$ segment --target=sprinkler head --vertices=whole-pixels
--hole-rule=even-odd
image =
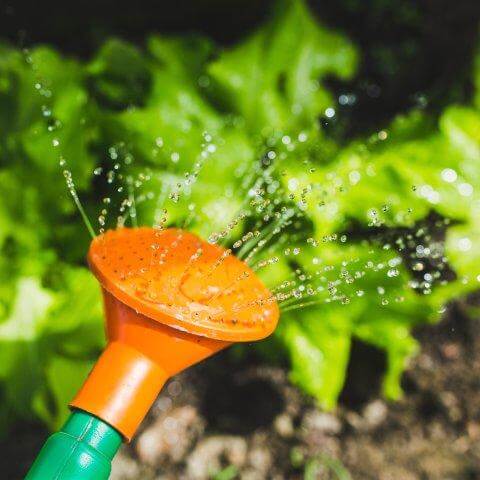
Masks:
[[[88,255],[88,261],[91,269],[101,284],[104,300],[108,345],[71,405],[99,417],[117,429],[126,439],[130,440],[168,378],[235,342],[244,342],[262,339],[272,333],[278,321],[279,310],[274,298],[258,277],[246,264],[218,245],[213,245],[188,232],[176,229],[159,230],[143,228],[125,228],[109,231],[93,240]]]

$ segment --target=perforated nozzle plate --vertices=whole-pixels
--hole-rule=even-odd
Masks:
[[[278,321],[279,309],[270,292],[248,266],[221,247],[207,243],[191,233],[175,229],[159,230],[143,227],[111,230],[93,240],[89,249],[88,260],[91,268],[103,287],[121,301],[145,316],[178,329],[212,338],[230,341],[249,341],[264,338],[273,332]]]

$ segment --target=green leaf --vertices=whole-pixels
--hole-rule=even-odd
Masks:
[[[76,268],[66,267],[61,271],[61,275],[52,281],[51,287],[57,291],[56,300],[49,310],[48,315],[48,322],[45,328],[45,334],[49,336],[52,343],[59,346],[55,349],[70,357],[94,357],[104,345],[105,341],[102,302],[98,282],[87,268]]]
[[[363,321],[354,330],[355,335],[366,343],[372,344],[386,351],[387,355],[387,370],[383,382],[383,392],[387,399],[398,400],[402,396],[401,381],[401,377],[411,358],[418,350],[418,345],[410,333],[411,325],[413,318],[404,315],[388,308],[371,308],[367,307]],[[420,323],[425,320],[421,318],[416,320]]]
[[[53,431],[57,430],[64,424],[70,413],[69,404],[86,378],[94,363],[93,361],[89,361],[73,359],[58,356],[54,356],[50,361],[46,369],[46,383],[43,390],[38,392],[33,401],[33,408],[39,416],[48,426]]]
[[[18,50],[0,46],[1,57],[0,66],[0,103],[3,107],[0,116],[0,133],[2,133],[2,141],[6,140],[4,133],[14,133],[22,131],[43,116],[46,120],[51,114],[51,105],[55,100],[57,93],[61,93],[64,88],[70,88],[82,80],[82,71],[78,62],[61,57],[59,53],[48,47],[40,46],[30,51],[26,50],[22,53]]]
[[[203,72],[206,64],[213,52],[214,46],[210,40],[206,38],[197,36],[173,37],[166,37],[155,35],[148,39],[148,49],[155,61],[157,61],[161,67],[179,80],[189,83],[193,86],[201,86],[198,81],[200,76]]]
[[[213,480],[232,480],[238,477],[238,470],[236,466],[232,465],[230,465],[214,475],[213,476]]]
[[[87,67],[94,96],[103,104],[108,107],[121,109],[131,105],[142,105],[145,101],[151,85],[151,74],[147,59],[136,47],[119,39],[111,39],[102,46],[93,60]]]
[[[54,287],[63,286],[57,291],[43,288],[37,278],[22,278],[18,280],[16,297],[9,315],[0,325],[0,379],[4,394],[3,402],[6,409],[12,413],[10,422],[18,416],[31,418],[33,413],[37,414],[51,426],[56,428],[64,419],[67,407],[66,397],[69,401],[85,376],[80,373],[89,369],[103,345],[103,325],[98,285],[86,269],[67,269]],[[44,383],[48,381],[48,389]]]
[[[288,132],[310,127],[328,106],[332,106],[333,100],[330,94],[320,83],[327,74],[349,79],[356,70],[357,55],[353,46],[345,38],[322,27],[313,19],[303,1],[288,0],[280,4],[272,21],[249,37],[241,44],[222,54],[218,60],[209,66],[209,73],[223,94],[221,98],[228,107],[243,117],[249,131],[258,134],[265,128]]]
[[[63,420],[66,403],[104,344],[100,293],[96,282],[83,265],[88,239],[62,177],[62,169],[70,170],[86,209],[98,217],[99,199],[111,195],[108,217],[114,223],[125,196],[133,196],[141,225],[159,221],[167,207],[166,224],[188,228],[205,237],[222,230],[246,208],[251,216],[232,225],[231,239],[262,223],[263,213],[249,208],[254,180],[262,175],[267,191],[275,191],[275,208],[299,206],[301,212],[284,234],[287,241],[276,243],[278,252],[260,253],[254,261],[278,254],[280,261],[258,273],[272,287],[305,271],[306,290],[312,277],[321,287],[311,304],[307,295],[298,302],[307,304],[303,310],[285,302],[284,314],[274,340],[264,350],[275,349],[272,359],[287,354],[291,360],[293,381],[327,408],[333,408],[343,384],[353,337],[385,350],[388,362],[383,391],[388,398],[399,398],[401,373],[418,347],[410,332],[415,325],[437,320],[445,302],[478,289],[479,262],[480,122],[478,90],[472,107],[452,105],[441,114],[438,124],[432,115],[416,110],[395,118],[386,129],[341,147],[327,137],[317,121],[337,104],[326,86],[326,78],[351,79],[357,68],[357,52],[351,41],[319,24],[302,0],[281,1],[270,20],[243,41],[221,52],[210,40],[189,35],[175,38],[151,36],[145,50],[118,39],[107,41],[88,64],[64,57],[47,46],[24,51],[0,45],[0,356],[1,406],[7,419],[36,414],[54,428]],[[408,252],[389,240],[401,231],[414,249],[423,238],[416,231],[432,211],[446,219],[435,240],[439,254],[453,271],[451,282],[436,281],[431,293],[424,296],[412,290],[411,282],[422,274],[407,267]],[[91,176],[97,166],[114,170],[125,191]],[[299,243],[300,253],[282,256],[282,251]],[[478,84],[478,64],[473,81]]]
[[[278,333],[287,347],[291,363],[291,380],[306,392],[315,397],[324,409],[332,409],[342,388],[349,356],[350,338],[348,325],[349,319],[340,309],[329,308],[325,309],[305,310],[297,317],[298,321],[294,321],[290,316],[282,319],[282,324]]]
[[[0,325],[0,379],[3,384],[5,399],[9,408],[19,415],[30,416],[31,400],[31,393],[39,386],[41,379],[41,368],[43,352],[39,343],[45,324],[47,312],[54,300],[54,296],[40,285],[36,278],[23,278],[18,280],[16,296],[10,314]]]
[[[476,185],[480,185],[480,173],[478,167],[478,163],[480,160],[480,113],[470,108],[453,106],[446,109],[440,120],[440,128],[442,132],[447,138],[454,151],[460,153],[459,162],[458,167],[465,180],[470,182]]]
[[[457,295],[477,290],[480,286],[480,225],[474,220],[479,218],[478,206],[474,211],[472,217],[472,223],[454,226],[449,229],[446,241],[446,254],[450,264],[454,269],[458,277],[456,282],[458,290]]]
[[[206,238],[212,233],[221,231],[244,208],[249,206],[245,198],[249,185],[243,186],[253,167],[254,151],[244,133],[237,130],[225,130],[213,137],[209,146],[189,155],[182,152],[177,164],[172,165],[167,171],[154,168],[148,172],[149,179],[138,191],[137,198],[147,198],[141,203],[137,201],[138,213],[141,223],[152,224],[162,216],[162,211],[165,207],[168,212],[166,219],[168,225],[182,226],[188,224],[189,228]],[[139,169],[133,176],[138,177],[143,169]],[[153,197],[152,201],[148,200],[149,196]]]
[[[62,159],[67,162],[67,167],[71,172],[78,188],[85,188],[92,177],[92,173],[96,160],[90,152],[90,147],[96,136],[95,123],[88,105],[88,98],[84,90],[78,86],[70,88],[65,88],[59,93],[53,106],[55,117],[56,125],[51,131],[47,123],[42,119],[32,125],[22,136],[23,147],[32,162],[32,171],[38,170],[42,176],[49,176],[50,183],[55,189],[56,196],[59,190],[64,191],[65,187],[62,177],[63,168],[59,164]],[[73,208],[70,198],[67,205]],[[49,202],[53,204],[53,197]]]

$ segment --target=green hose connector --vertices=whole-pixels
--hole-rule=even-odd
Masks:
[[[122,437],[115,429],[98,418],[79,410],[72,413],[62,430],[49,437],[24,480],[108,480],[111,470],[111,462],[122,442]]]

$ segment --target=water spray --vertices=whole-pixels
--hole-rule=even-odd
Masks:
[[[78,393],[70,404],[72,412],[64,427],[48,439],[27,475],[26,480],[107,480],[111,470],[111,461],[122,443],[130,441],[167,380],[174,375],[236,342],[248,342],[265,338],[273,332],[278,322],[279,309],[275,298],[248,265],[218,245],[206,242],[185,230],[140,227],[111,230],[93,239],[88,254],[90,268],[102,286],[106,320],[107,346]]]

